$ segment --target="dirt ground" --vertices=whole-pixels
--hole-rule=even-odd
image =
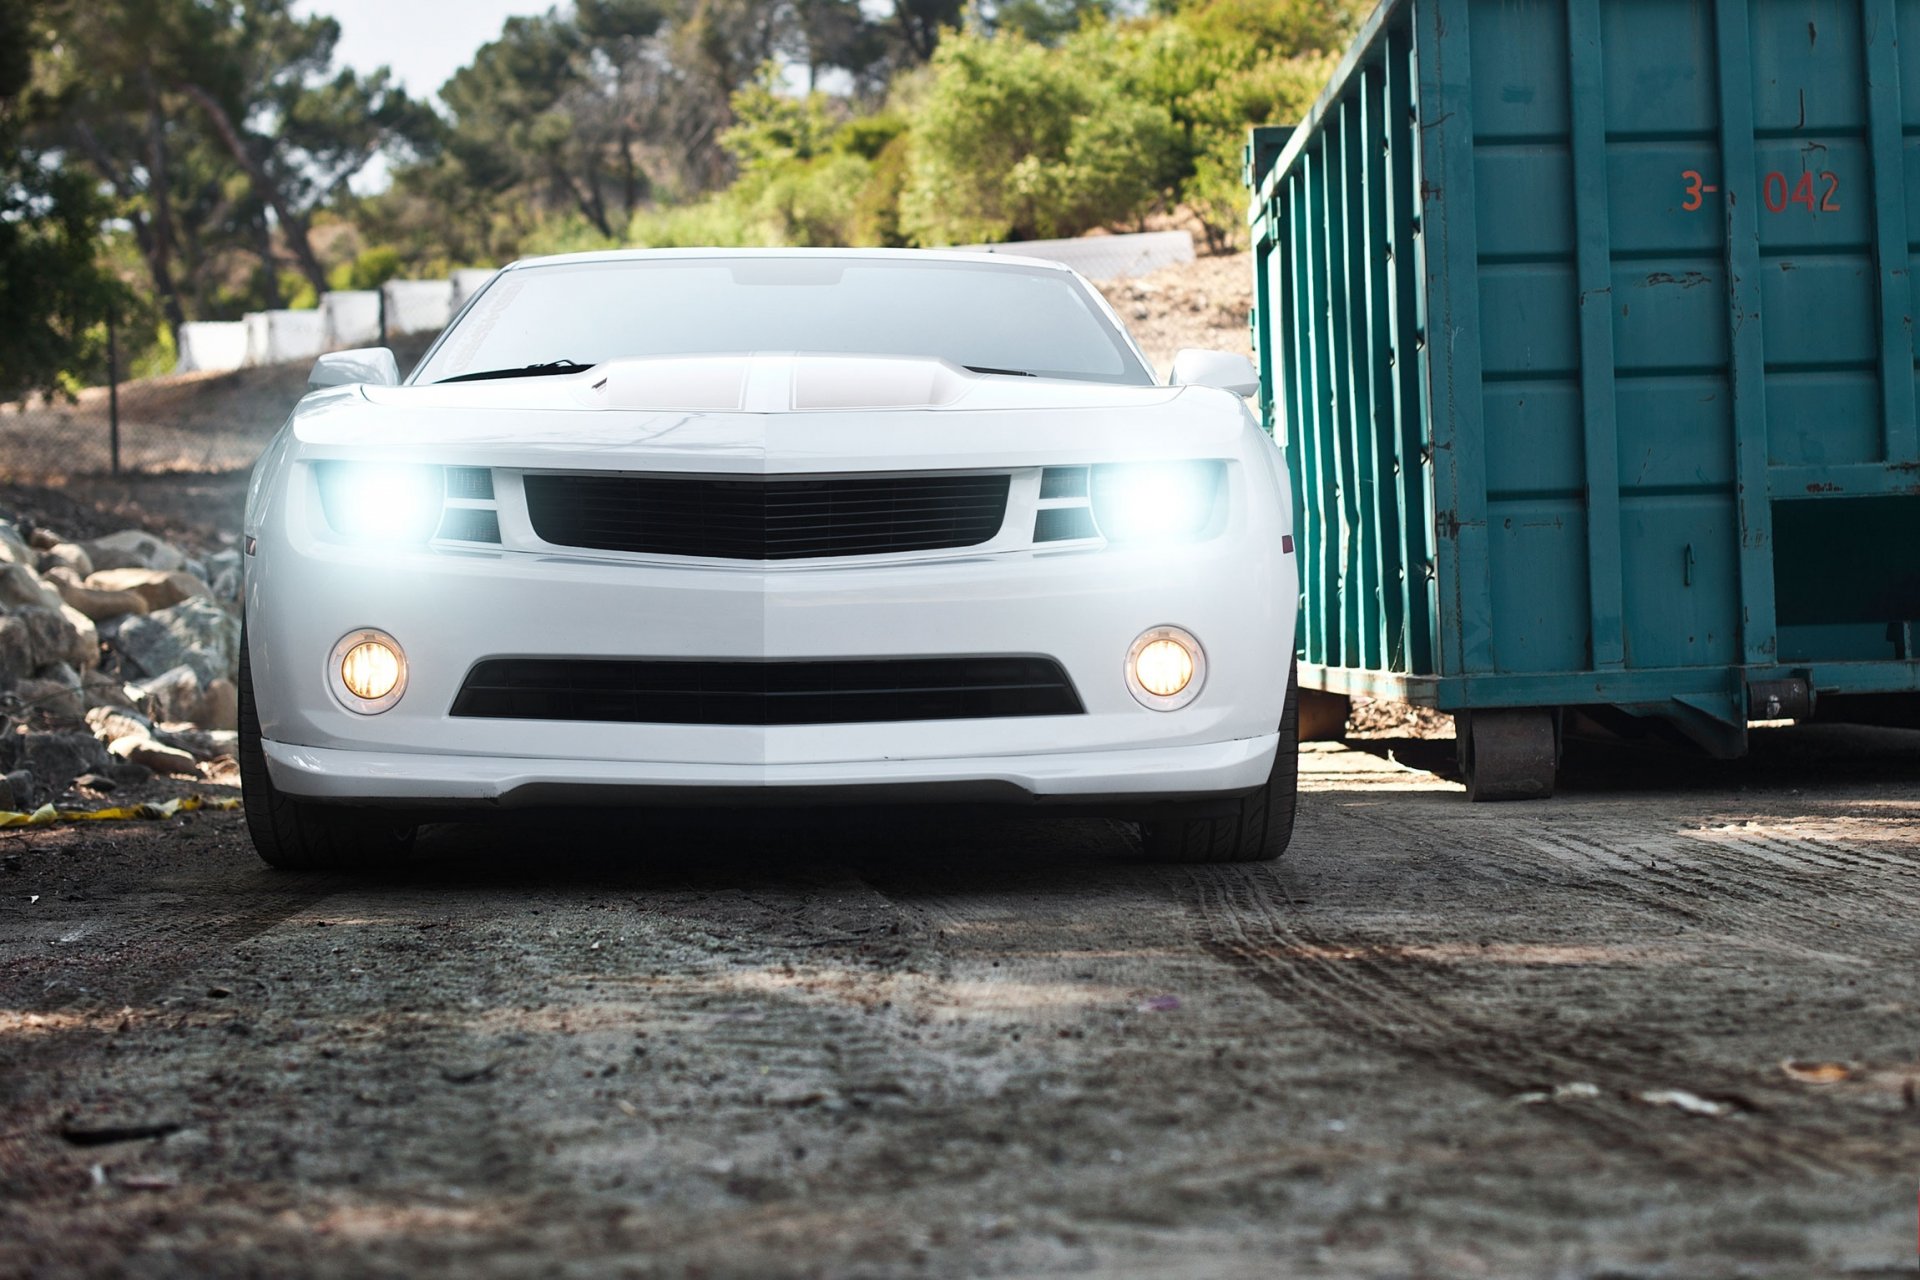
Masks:
[[[254,861],[237,814],[0,835],[0,1275],[548,1275],[886,1277],[909,1275],[1771,1277],[1911,1275],[1920,1126],[1920,734],[1822,728],[1760,730],[1752,760],[1712,766],[1602,753],[1573,760],[1561,799],[1473,808],[1441,773],[1452,744],[1408,737],[1309,747],[1295,847],[1273,867],[1186,869],[1147,865],[1129,828],[1103,822],[935,817],[560,819],[498,828],[434,828],[411,863],[366,879],[275,875]]]
[[[1252,357],[1249,311],[1252,305],[1252,256],[1247,253],[1199,257],[1194,262],[1166,268],[1144,277],[1100,283],[1100,287],[1160,376],[1164,379],[1178,349],[1189,347],[1230,351]]]

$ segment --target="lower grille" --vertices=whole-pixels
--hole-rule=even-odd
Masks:
[[[995,537],[1003,524],[1010,486],[1009,475],[936,475],[763,479],[605,475],[529,474],[523,480],[530,521],[539,538],[554,545],[648,554],[752,560],[771,560],[884,554],[979,545]]]
[[[474,666],[451,709],[455,717],[752,726],[947,720],[1081,714],[1084,708],[1061,666],[1050,658],[990,657],[765,662],[519,658],[485,660]]]

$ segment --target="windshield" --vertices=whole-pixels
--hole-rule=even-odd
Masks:
[[[567,361],[588,365],[615,358],[761,352],[795,352],[936,357],[979,370],[1144,385],[1154,380],[1079,280],[1064,272],[982,259],[979,263],[891,258],[755,257],[576,262],[520,268],[497,277],[432,352],[412,381],[420,383]]]

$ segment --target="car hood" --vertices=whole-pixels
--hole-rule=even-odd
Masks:
[[[571,411],[632,410],[775,413],[851,411],[880,409],[1041,408],[1084,405],[1092,401],[1166,400],[1175,390],[970,371],[941,360],[907,357],[759,353],[743,355],[631,359],[603,362],[577,374],[363,389],[369,402],[392,406]]]
[[[974,373],[940,361],[905,358],[758,354],[743,356],[612,361],[570,375],[395,387],[343,387],[312,393],[293,412],[289,443],[307,457],[371,456],[501,467],[732,472],[805,472],[1035,465],[1119,458],[1227,456],[1240,450],[1246,430],[1259,431],[1241,400],[1213,389],[1121,385]]]

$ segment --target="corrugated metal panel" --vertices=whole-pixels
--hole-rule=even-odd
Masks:
[[[1801,679],[1817,693],[1920,689],[1920,445],[1915,419],[1916,233],[1920,233],[1920,32],[1920,0],[1396,0],[1375,11],[1319,104],[1274,159],[1271,137],[1251,146],[1258,347],[1268,424],[1287,447],[1301,499],[1303,681],[1334,690],[1375,688],[1454,708],[1609,704],[1674,718],[1720,751],[1743,748],[1749,682]]]

